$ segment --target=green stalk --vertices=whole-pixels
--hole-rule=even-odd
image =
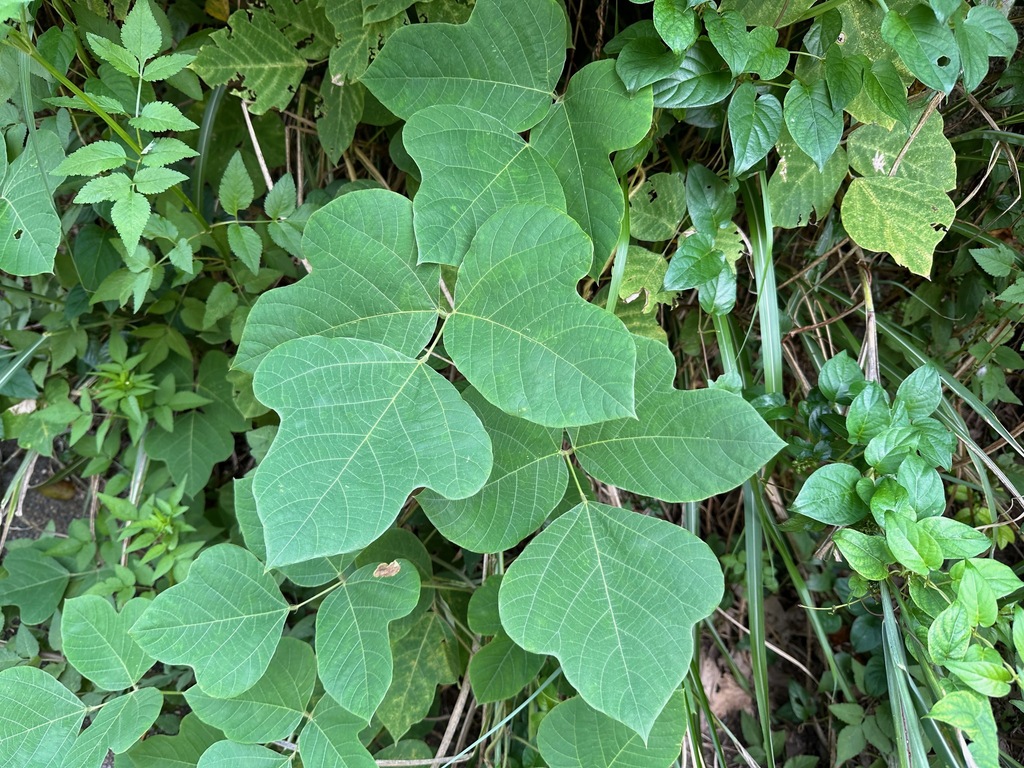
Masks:
[[[908,684],[909,673],[900,630],[894,612],[888,583],[883,580],[880,584],[883,613],[883,648],[894,730],[898,745],[897,757],[900,768],[919,768],[928,764],[919,717],[910,694]]]

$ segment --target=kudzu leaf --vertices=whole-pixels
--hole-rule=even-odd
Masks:
[[[52,194],[63,181],[63,175],[53,173],[65,158],[56,133],[46,130],[38,130],[30,136],[24,149],[12,163],[7,164],[6,148],[0,161],[0,269],[16,276],[28,276],[52,272],[57,248],[61,238],[61,225],[52,200]]]
[[[575,454],[584,470],[601,481],[639,494],[673,502],[700,500],[731,489],[746,480],[782,448],[783,444],[745,400],[724,390],[709,389],[680,391],[671,386],[676,371],[672,355],[663,343],[637,337],[636,418],[625,418],[569,431]]]
[[[51,173],[67,176],[73,175],[88,176],[94,176],[104,171],[111,170],[121,167],[127,159],[124,149],[122,145],[112,141],[101,140],[93,142],[80,148],[64,159]]]
[[[653,9],[654,25],[663,41],[676,53],[682,53],[695,42],[698,36],[699,26],[697,15],[687,0],[655,0]]]
[[[890,253],[897,262],[916,274],[927,276],[931,271],[933,251],[955,218],[955,206],[940,188],[907,179],[884,177],[861,177],[852,181],[842,203],[841,213],[844,226],[855,243],[868,250]]]
[[[361,0],[328,0],[323,5],[325,14],[335,29],[336,44],[330,52],[328,68],[333,82],[351,85],[361,77],[366,70],[370,60],[378,55],[391,35],[409,21],[407,14],[401,13],[383,21],[364,24]]]
[[[148,738],[138,743],[116,760],[119,767],[123,764],[128,768],[179,768],[196,765],[205,751],[213,744],[223,739],[223,734],[216,729],[203,723],[195,714],[191,713],[182,718],[178,734],[174,736],[159,735]]]
[[[210,746],[200,758],[196,768],[286,768],[293,763],[290,753],[283,754],[269,749],[263,746],[251,744],[241,744],[231,741],[218,741]]]
[[[733,94],[728,109],[728,122],[734,157],[734,173],[740,174],[764,158],[778,140],[783,122],[783,111],[782,106],[776,97],[770,94],[758,95],[755,86],[750,83],[744,83]]]
[[[591,242],[577,224],[565,214],[545,205],[524,204],[504,208],[486,221],[479,230],[461,266],[455,293],[455,310],[444,327],[445,348],[462,373],[490,402],[510,414],[547,426],[558,427],[581,425],[633,415],[634,341],[619,319],[580,298],[574,286],[588,272],[592,257]]]
[[[663,290],[668,264],[662,254],[651,251],[636,245],[629,245],[627,252],[627,261],[619,291],[619,298],[629,304],[642,297],[637,303],[643,313],[653,313],[658,304],[671,304],[675,296],[674,291]]]
[[[227,738],[239,743],[264,743],[288,738],[299,725],[316,681],[316,662],[310,644],[290,637],[283,637],[265,672],[251,688],[233,697],[212,697],[196,685],[185,692],[185,699],[193,711],[206,723],[222,731]]]
[[[160,713],[164,698],[156,688],[145,687],[116,698],[105,703],[88,728],[78,736],[64,764],[78,768],[100,768],[109,751],[120,754],[126,751],[147,733]]]
[[[429,490],[420,493],[417,498],[426,515],[447,540],[475,552],[500,552],[513,547],[537,529],[564,496],[568,474],[562,454],[562,430],[546,427],[510,416],[491,404],[474,388],[463,391],[463,399],[473,408],[491,439],[493,454],[493,466],[486,483],[479,492],[463,500],[451,500]]]
[[[696,43],[688,49],[677,69],[666,77],[655,82],[653,86],[654,107],[672,109],[689,108],[713,105],[725,99],[732,90],[733,80],[728,67],[708,40],[698,39]]]
[[[357,339],[328,339],[314,336],[285,342],[267,354],[256,373],[253,386],[256,397],[281,415],[281,427],[267,456],[256,470],[253,486],[265,532],[269,565],[276,566],[363,549],[390,527],[411,490],[425,485],[450,498],[465,498],[479,491],[491,470],[491,444],[478,418],[448,381],[425,364],[379,344]]]
[[[289,608],[272,578],[254,556],[242,548],[227,543],[203,551],[192,564],[186,580],[159,594],[130,630],[132,636],[147,653],[168,664],[189,664],[195,671],[197,682],[208,695],[223,698],[235,696],[251,688],[264,674],[279,643],[281,630]]]
[[[649,89],[630,97],[615,72],[614,63],[609,60],[591,63],[575,74],[569,82],[563,99],[555,104],[544,119],[531,133],[531,144],[554,168],[566,197],[567,211],[594,241],[594,263],[589,272],[601,269],[615,247],[624,213],[623,195],[609,159],[610,152],[628,148],[640,142],[651,128],[653,103]]]
[[[416,607],[420,594],[420,579],[414,566],[406,560],[397,560],[390,564],[366,565],[350,575],[341,586],[331,593],[319,608],[316,619],[316,643],[318,672],[325,690],[347,710],[367,721],[373,716],[392,682],[393,664],[388,634],[388,624],[409,614]]]
[[[549,768],[667,768],[679,757],[679,746],[686,731],[685,702],[681,692],[677,690],[655,722],[646,743],[633,731],[589,706],[581,697],[575,697],[559,704],[544,717],[537,735],[538,749]]]
[[[85,706],[61,683],[53,676],[35,667],[15,666],[0,671],[0,750],[5,766],[21,768],[49,768],[63,765],[78,733],[86,711]]]
[[[300,735],[298,743],[298,752],[301,757],[304,768],[376,768],[376,763],[359,740],[359,734],[367,725],[366,721],[345,710],[329,696],[325,695],[320,699]]]
[[[833,463],[817,469],[805,482],[793,504],[793,511],[820,522],[833,525],[852,525],[868,516],[870,510],[854,490],[862,474],[852,465],[841,463]]]
[[[221,205],[225,212],[232,216],[237,217],[240,210],[248,208],[254,199],[254,190],[253,183],[242,159],[240,152],[236,151],[229,161],[222,176],[218,191]]]
[[[686,213],[686,188],[683,173],[659,173],[649,176],[641,186],[633,195],[630,201],[630,234],[637,239],[652,242],[668,240],[674,237],[681,221]]]
[[[904,12],[890,11],[885,15],[881,28],[882,37],[898,54],[912,74],[926,86],[949,94],[956,83],[960,70],[960,57],[954,36],[948,25],[940,22],[928,6],[919,4]]]
[[[568,21],[563,7],[554,0],[478,0],[468,23],[461,25],[414,25],[397,30],[360,79],[388,110],[406,121],[423,108],[456,106],[469,108],[492,117],[516,133],[535,126],[549,109],[552,92],[564,65]]]
[[[283,110],[289,105],[306,69],[306,62],[294,45],[278,28],[267,10],[258,8],[233,12],[228,20],[229,28],[218,29],[210,35],[208,44],[202,46],[193,66],[197,74],[210,86],[220,85],[240,78],[243,98],[250,102],[247,109],[254,114],[263,114],[271,109]]]
[[[412,5],[415,0],[362,0],[363,12],[363,21],[364,25],[388,19],[404,11]]]
[[[945,137],[943,119],[937,111],[932,113],[918,129],[917,125],[920,111],[912,116],[916,134],[910,142],[910,131],[901,124],[890,130],[878,125],[864,125],[851,132],[847,142],[849,162],[854,171],[865,177],[889,177],[895,160],[899,157],[900,163],[892,177],[908,179],[947,191],[955,189],[957,176],[955,152],[949,140]]]
[[[412,727],[426,716],[434,699],[437,685],[456,682],[450,655],[455,640],[449,628],[436,613],[425,613],[401,638],[391,641],[394,660],[394,676],[386,695],[377,710],[376,716],[396,742]]]
[[[843,129],[843,111],[833,108],[824,79],[809,85],[794,81],[785,97],[783,114],[789,133],[799,148],[805,152],[815,163],[819,171],[823,171],[827,162],[836,150],[842,137]]]
[[[482,704],[510,699],[517,694],[537,676],[545,660],[543,656],[531,653],[518,646],[502,631],[475,653],[470,660],[467,671],[468,678],[477,702]]]
[[[692,626],[713,612],[723,593],[723,578],[715,556],[704,542],[680,527],[658,519],[597,503],[583,502],[554,521],[528,544],[503,577],[499,600],[502,625],[515,642],[532,653],[556,655],[567,678],[589,705],[624,724],[648,741],[655,722],[686,673],[692,656]]]
[[[141,598],[130,599],[118,613],[109,600],[95,595],[84,595],[65,601],[60,626],[63,653],[76,670],[104,690],[117,691],[132,687],[153,664],[153,659],[129,636],[129,631],[151,602]]]
[[[297,284],[276,288],[261,295],[249,314],[234,365],[251,373],[268,352],[290,339],[307,336],[350,337],[376,341],[409,356],[418,354],[429,340],[436,325],[439,269],[431,265],[417,266],[411,202],[403,196],[384,190],[362,190],[339,197],[311,215],[303,231],[302,253],[314,269]]]
[[[826,215],[832,205],[837,190],[848,173],[848,164],[845,150],[840,146],[828,159],[823,170],[819,170],[813,160],[799,148],[787,130],[783,130],[776,146],[779,157],[779,161],[768,185],[768,196],[772,212],[773,224],[783,228],[795,228],[805,226],[813,219],[819,220]]]
[[[6,577],[0,580],[0,606],[18,606],[21,623],[31,625],[40,624],[52,616],[65,592],[70,578],[68,571],[56,560],[42,554],[36,549],[29,547],[9,551],[2,564],[7,573]]]
[[[428,107],[415,114],[403,129],[403,143],[423,174],[423,181],[413,203],[415,230],[419,262],[459,265],[473,238],[484,221],[500,209],[519,203],[544,203],[561,210],[566,210],[565,196],[557,175],[545,158],[533,147],[499,121],[485,113],[461,107]]]

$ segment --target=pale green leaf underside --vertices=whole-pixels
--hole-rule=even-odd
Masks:
[[[681,691],[677,691],[656,721],[646,743],[633,731],[589,706],[581,697],[575,697],[559,704],[543,720],[537,736],[538,748],[549,768],[668,768],[679,757],[680,747],[686,728],[685,702]]]
[[[572,77],[562,100],[554,105],[546,117],[531,133],[531,143],[552,165],[562,185],[567,200],[567,210],[594,242],[594,269],[601,269],[615,247],[624,211],[624,198],[608,156],[611,152],[631,147],[641,141],[651,127],[653,100],[649,87],[631,96],[615,72],[615,63],[611,59],[589,64]]]
[[[667,347],[661,342],[637,337],[636,418],[611,421],[570,431],[570,438],[582,468],[599,480],[636,493],[671,502],[697,501],[735,488],[765,464],[784,445],[753,408],[740,397],[720,389],[676,390],[671,386],[676,366]]]
[[[264,675],[248,690],[232,698],[213,698],[196,686],[186,691],[185,698],[192,710],[206,723],[219,729],[231,740],[242,743],[264,743],[288,738],[295,730],[300,721],[313,689],[316,678],[316,662],[310,644],[290,637],[283,637]]]
[[[234,366],[252,372],[267,353],[289,339],[311,336],[363,338],[383,344],[411,357],[421,352],[436,324],[439,268],[429,265],[417,266],[411,201],[387,190],[363,190],[344,195],[315,212],[304,226],[302,253],[312,267],[312,272],[297,283],[272,290],[260,296],[247,319]]]
[[[500,209],[522,202],[545,203],[563,211],[566,207],[565,196],[558,178],[545,158],[500,121],[482,112],[462,107],[428,107],[415,114],[403,128],[403,143],[424,176],[413,203],[415,231],[420,263],[460,264],[474,236],[485,220]]]
[[[686,674],[692,654],[692,626],[710,614],[720,601],[724,582],[717,560],[708,546],[687,531],[665,521],[597,503],[584,502],[558,518],[528,545],[503,577],[499,601],[502,623],[513,640],[530,652],[556,655],[567,678],[589,704],[648,739],[659,715]]]
[[[424,364],[376,343],[357,339],[309,337],[288,341],[267,354],[253,379],[256,398],[281,414],[282,424],[269,452],[255,472],[253,487],[267,545],[268,565],[276,566],[363,549],[392,524],[411,490],[426,485],[451,498],[466,498],[481,489],[491,469],[491,444],[479,420],[450,383]]]
[[[475,552],[499,552],[513,547],[538,528],[564,495],[569,475],[562,455],[561,430],[541,426],[509,415],[487,402],[477,390],[470,388],[463,392],[463,399],[476,411],[491,439],[494,459],[491,473],[482,489],[478,493],[463,500],[452,500],[428,490],[418,495],[419,504],[441,534],[457,545]]]
[[[39,130],[16,159],[8,167],[5,159],[0,165],[0,172],[6,167],[6,172],[0,179],[0,270],[20,277],[52,272],[57,248],[61,238],[61,224],[50,195],[63,180],[63,175],[54,175],[51,171],[63,161],[64,155],[56,135],[49,131]]]
[[[84,705],[62,684],[53,676],[35,667],[17,666],[0,671],[0,759],[4,768],[51,768],[63,765],[63,760],[72,747],[85,714]]]
[[[863,248],[874,251],[890,253],[897,262],[916,274],[927,276],[931,270],[933,252],[955,217],[955,206],[941,188],[907,179],[886,177],[857,177],[850,185],[843,202],[841,211],[843,224],[852,239]]]
[[[408,561],[398,560],[399,571],[395,573],[375,565],[364,566],[354,573],[326,599],[317,612],[316,625],[316,645],[319,676],[327,692],[347,710],[367,721],[371,718],[391,685],[393,666],[387,626],[391,621],[406,616],[416,607],[420,594],[420,579],[414,566]]]
[[[75,669],[102,689],[113,691],[122,690],[132,686],[153,665],[153,660],[127,633],[151,602],[141,598],[132,599],[118,613],[107,599],[94,595],[84,595],[65,602],[60,625],[63,652]]]
[[[569,216],[546,205],[523,204],[504,208],[486,221],[477,233],[461,267],[455,294],[455,309],[444,329],[445,347],[461,372],[489,401],[506,412],[545,426],[560,427],[586,424],[633,415],[633,379],[635,368],[635,347],[632,336],[618,318],[581,298],[574,287],[590,267],[592,250],[589,238]]]
[[[156,688],[148,687],[136,690],[107,702],[94,718],[89,727],[79,735],[67,757],[65,765],[86,768],[97,768],[101,765],[109,750],[119,754],[127,750],[144,735],[153,724],[160,713],[164,698]]]
[[[210,746],[203,754],[195,768],[286,768],[293,762],[289,753],[282,754],[269,749],[263,746],[251,744],[241,744],[230,741],[219,741]]]
[[[224,698],[235,696],[251,688],[265,672],[277,647],[288,606],[270,575],[252,554],[235,545],[223,544],[204,551],[191,566],[186,580],[160,594],[133,626],[130,633],[146,652],[165,663],[191,665],[195,671],[197,682],[208,695]]]
[[[298,742],[298,747],[304,768],[377,768],[376,763],[359,741],[359,733],[366,725],[366,721],[348,712],[326,694],[318,703],[309,721],[303,729]]]
[[[552,92],[563,67],[567,37],[565,12],[556,0],[478,0],[468,23],[461,25],[434,24],[409,26],[396,31],[360,80],[393,113],[406,120],[421,109],[435,105],[468,107],[491,115],[518,132],[535,126],[549,108]]]

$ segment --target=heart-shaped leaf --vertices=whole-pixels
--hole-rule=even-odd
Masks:
[[[529,652],[556,655],[567,678],[589,705],[624,724],[647,741],[658,717],[687,672],[692,652],[692,626],[710,614],[721,599],[724,581],[716,557],[707,545],[684,529],[655,518],[596,503],[583,502],[560,517],[529,543],[503,577],[499,598],[501,621],[511,638]]]
[[[954,36],[948,25],[939,21],[930,7],[918,4],[905,12],[890,10],[885,16],[881,28],[883,39],[895,49],[912,74],[925,85],[948,94],[952,91],[960,72],[960,55]]]
[[[382,345],[363,340],[314,336],[288,341],[267,354],[253,379],[256,398],[282,415],[280,428],[269,452],[254,474],[253,487],[265,535],[268,565],[277,566],[363,549],[390,527],[412,489],[426,485],[450,498],[465,498],[479,491],[491,470],[491,444],[479,420],[448,381],[424,364]]]
[[[709,106],[725,99],[732,90],[733,79],[728,67],[708,40],[700,39],[687,51],[679,66],[669,76],[655,82],[653,86],[654,106],[659,108],[674,109]]]
[[[352,574],[326,599],[317,612],[316,625],[317,667],[325,690],[349,711],[367,721],[372,717],[391,684],[393,668],[387,626],[394,620],[406,616],[416,607],[420,594],[420,580],[415,567],[406,560],[398,560],[388,565],[366,565]]]
[[[208,695],[223,698],[235,696],[251,688],[265,672],[278,645],[281,629],[289,608],[272,577],[252,554],[235,545],[221,544],[204,551],[192,564],[184,581],[159,594],[130,630],[130,634],[148,654],[168,664],[189,664],[195,671],[197,682]]]
[[[534,148],[496,119],[482,112],[460,107],[430,107],[417,113],[403,128],[403,143],[423,174],[423,181],[413,203],[415,231],[420,263],[460,264],[476,232],[486,219],[502,208],[521,202],[546,203],[560,210],[566,210],[565,196],[558,178],[548,161]]]
[[[784,107],[785,122],[790,134],[796,143],[815,163],[820,171],[824,169],[827,162],[836,150],[842,137],[843,129],[843,112],[832,106],[825,81],[819,80],[809,85],[797,81],[792,84],[785,98]]]
[[[720,389],[674,390],[675,361],[665,345],[655,340],[636,338],[638,360],[636,380],[636,416],[570,430],[570,438],[581,467],[599,480],[639,494],[673,502],[696,501],[732,489],[750,477],[784,446],[755,410],[740,397]]]
[[[770,94],[758,95],[755,87],[750,83],[744,83],[733,94],[728,109],[729,130],[734,152],[734,173],[740,174],[765,157],[778,140],[783,122],[783,109],[777,98]]]
[[[478,0],[468,23],[461,25],[436,24],[406,27],[395,32],[360,80],[392,112],[406,121],[419,110],[435,105],[468,107],[494,117],[517,132],[531,128],[543,117],[550,104],[550,97],[564,64],[568,22],[563,7],[554,0]]]
[[[129,636],[129,631],[150,604],[149,600],[138,598],[131,600],[117,613],[109,600],[95,595],[84,595],[65,602],[60,625],[63,652],[75,669],[102,689],[113,691],[122,690],[134,685],[153,664],[153,659]]]
[[[591,242],[572,218],[546,205],[524,204],[504,208],[485,222],[475,237],[460,270],[455,296],[455,309],[444,329],[445,347],[465,377],[493,404],[509,413],[543,425],[557,427],[585,424],[633,415],[634,341],[619,319],[582,299],[574,287],[591,266]]]

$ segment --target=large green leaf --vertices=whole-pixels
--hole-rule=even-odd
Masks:
[[[465,498],[480,490],[491,470],[491,444],[479,420],[448,381],[423,363],[376,343],[356,339],[309,337],[289,341],[269,352],[257,370],[253,385],[257,399],[280,413],[282,424],[269,452],[255,472],[253,487],[267,545],[268,565],[276,566],[363,549],[390,527],[412,489],[428,486],[449,498]]]
[[[639,494],[673,502],[697,501],[738,486],[771,459],[784,445],[749,404],[738,396],[720,389],[676,390],[672,384],[675,374],[675,361],[664,343],[637,337],[636,341],[638,357],[636,384],[636,418],[620,419],[569,431],[576,456],[585,471],[602,481]]]
[[[366,726],[366,721],[347,711],[326,694],[318,702],[308,722],[303,729],[298,742],[298,749],[304,768],[376,768],[376,763],[359,740],[359,734]]]
[[[662,520],[602,504],[585,501],[557,519],[529,544],[504,575],[500,591],[500,620],[514,641],[531,652],[556,655],[566,676],[588,704],[631,728],[647,741],[659,715],[687,672],[693,650],[692,627],[714,610],[722,596],[724,580],[715,555],[705,543],[682,528]]]
[[[412,26],[396,31],[361,79],[374,95],[395,114],[407,120],[419,110],[435,105],[468,107],[494,117],[517,132],[532,128],[549,109],[552,91],[563,68],[567,35],[567,20],[562,6],[554,0],[478,0],[468,23],[461,25],[433,24]]]
[[[708,40],[700,38],[686,53],[678,68],[666,78],[658,80],[653,86],[654,106],[659,108],[674,109],[709,106],[725,99],[732,90],[733,80],[728,67]]]
[[[563,497],[568,479],[568,472],[562,456],[562,430],[541,426],[509,415],[487,402],[479,392],[471,388],[463,392],[463,398],[476,412],[491,439],[493,452],[493,467],[486,483],[478,493],[463,500],[452,500],[428,490],[419,494],[418,501],[430,520],[445,538],[461,547],[477,552],[499,552],[513,547],[538,528]]]
[[[228,698],[213,698],[196,685],[185,692],[185,698],[192,710],[206,723],[219,729],[231,740],[242,743],[263,743],[289,738],[300,722],[312,692],[316,678],[316,664],[311,646],[306,642],[289,637],[283,637],[265,673],[250,689],[236,696]]]
[[[152,665],[154,660],[128,635],[130,629],[150,604],[149,600],[138,598],[128,601],[118,613],[108,599],[94,595],[85,595],[66,601],[62,612],[60,627],[63,652],[75,669],[102,689],[114,691],[126,689],[135,684]]]
[[[568,211],[594,242],[594,268],[601,269],[615,247],[624,211],[623,195],[608,157],[611,152],[631,147],[641,141],[651,127],[653,103],[650,88],[630,96],[615,72],[615,62],[607,60],[589,64],[571,78],[562,101],[557,102],[545,118],[531,133],[531,143],[553,166],[565,193]]]
[[[559,427],[586,424],[633,415],[633,386],[635,347],[632,336],[616,317],[582,299],[574,287],[590,268],[592,253],[591,242],[573,219],[546,205],[523,204],[504,208],[486,221],[477,233],[461,267],[455,294],[455,309],[444,328],[445,347],[462,374],[493,404],[509,413],[546,426]]]
[[[949,140],[945,137],[943,119],[937,111],[931,114],[908,144],[911,132],[904,126],[898,123],[891,131],[879,125],[867,125],[860,127],[849,135],[847,146],[850,166],[862,176],[889,176],[895,161],[899,156],[900,163],[892,177],[904,178],[936,187],[944,191],[952,190],[956,187],[957,174],[955,152]],[[919,113],[913,115],[913,122],[916,127],[920,117]]]
[[[203,753],[196,768],[286,768],[293,763],[291,755],[273,751],[263,746],[251,744],[241,744],[227,740],[214,743]]]
[[[403,144],[423,174],[423,181],[413,203],[415,230],[420,262],[459,265],[482,222],[502,208],[521,202],[546,203],[562,210],[566,209],[565,196],[558,178],[551,166],[541,154],[498,120],[482,112],[460,107],[429,107],[417,113],[403,128]]]
[[[734,157],[734,173],[740,174],[765,157],[778,140],[783,122],[783,109],[777,98],[770,94],[758,95],[755,86],[750,83],[743,83],[733,95],[728,108],[728,122]]]
[[[391,564],[367,565],[354,572],[323,603],[318,610],[316,620],[316,643],[318,672],[325,690],[347,710],[367,721],[372,717],[391,684],[393,667],[388,632],[390,622],[408,615],[416,607],[420,594],[420,579],[414,566],[406,560],[397,560]]]
[[[190,768],[196,765],[205,751],[213,744],[223,739],[223,735],[216,729],[203,723],[196,715],[190,713],[182,719],[178,734],[174,736],[160,735],[148,738],[137,744],[117,759],[117,768],[186,768]]]
[[[184,581],[159,594],[129,632],[148,654],[166,663],[191,665],[195,671],[197,682],[208,695],[225,698],[235,696],[251,688],[265,672],[278,645],[281,629],[289,608],[271,576],[251,553],[235,545],[221,544],[204,551],[192,564]]]
[[[70,691],[53,676],[35,667],[17,666],[0,671],[0,764],[6,768],[52,768],[64,765],[63,761],[72,747],[86,712],[85,707]]]
[[[952,91],[960,72],[960,55],[954,36],[948,25],[938,20],[932,9],[920,3],[906,12],[891,10],[885,15],[881,28],[883,39],[895,49],[912,74],[927,86],[948,94]]]
[[[100,768],[109,750],[119,754],[126,751],[142,737],[152,726],[159,714],[163,703],[163,697],[157,689],[148,687],[136,690],[105,703],[88,728],[79,735],[66,759],[65,765],[77,768]]]
[[[314,213],[304,227],[301,251],[312,267],[312,272],[296,284],[277,288],[261,295],[247,318],[234,366],[252,372],[269,351],[290,339],[311,336],[360,338],[381,343],[411,357],[423,349],[436,325],[439,271],[436,266],[417,266],[411,203],[406,197],[384,190],[363,190],[341,196]]]
[[[575,697],[559,704],[545,717],[537,734],[538,748],[550,768],[667,768],[679,757],[680,747],[686,729],[685,702],[681,692],[677,691],[656,721],[646,742],[628,728],[587,705],[581,697]]]
[[[28,276],[51,272],[61,236],[61,223],[53,203],[52,194],[63,180],[64,175],[54,175],[53,170],[65,159],[57,136],[51,131],[37,130],[17,158],[8,166],[6,146],[0,153],[0,270],[19,276]]]
[[[796,143],[815,163],[820,171],[824,170],[826,164],[836,150],[842,137],[844,121],[842,110],[834,109],[824,80],[819,80],[809,85],[794,81],[787,93],[784,103],[784,119],[790,134]]]
[[[884,177],[858,177],[850,185],[842,204],[842,222],[851,238],[861,247],[869,250],[890,253],[897,262],[916,274],[927,276],[931,271],[933,251],[955,218],[955,206],[940,188],[908,179]]]
[[[52,616],[65,592],[70,578],[68,571],[53,558],[43,555],[36,549],[29,547],[10,551],[1,563],[8,575],[0,581],[0,606],[19,606],[21,622],[28,625],[39,624]]]

